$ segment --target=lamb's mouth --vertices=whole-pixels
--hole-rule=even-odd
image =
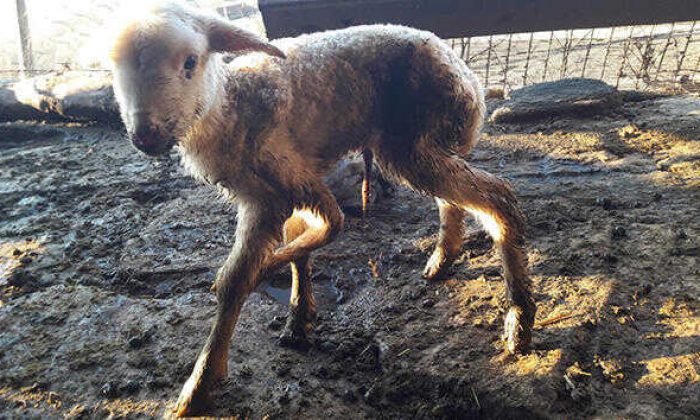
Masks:
[[[157,156],[165,154],[171,150],[175,146],[177,142],[176,138],[172,137],[155,139],[150,139],[147,141],[136,137],[132,137],[131,142],[136,149],[149,156]]]

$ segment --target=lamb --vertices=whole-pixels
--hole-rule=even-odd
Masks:
[[[238,206],[235,244],[212,285],[218,301],[216,317],[204,347],[180,395],[176,413],[185,415],[201,411],[217,381],[226,377],[229,343],[243,303],[265,272],[291,263],[293,286],[289,317],[283,336],[290,342],[306,340],[316,312],[309,277],[309,253],[333,240],[342,230],[343,214],[321,177],[347,152],[358,149],[375,158],[383,173],[419,192],[436,197],[441,227],[437,244],[425,268],[424,277],[430,281],[442,277],[455,259],[463,241],[463,223],[467,213],[475,216],[493,238],[502,258],[508,305],[504,337],[506,354],[522,353],[529,346],[536,309],[529,290],[523,216],[509,183],[466,163],[464,156],[477,143],[485,111],[481,85],[465,64],[434,34],[401,26],[385,25],[362,26],[268,42],[217,17],[177,3],[169,3],[154,8],[147,16],[126,26],[120,33],[112,51],[114,91],[129,138],[137,149],[149,155],[163,154],[176,145],[185,165],[195,177],[218,188]],[[238,54],[228,65],[223,59],[223,52]]]

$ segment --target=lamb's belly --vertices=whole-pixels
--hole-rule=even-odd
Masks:
[[[295,138],[296,147],[303,155],[310,156],[319,161],[323,165],[325,161],[334,162],[347,154],[348,152],[361,149],[368,144],[376,131],[369,121],[365,120],[361,120],[355,125],[348,127],[339,127],[329,123],[318,123],[313,129],[303,133],[297,132]]]

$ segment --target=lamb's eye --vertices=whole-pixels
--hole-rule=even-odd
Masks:
[[[197,59],[195,56],[191,55],[186,58],[186,60],[183,67],[187,71],[191,71],[195,68],[197,63]]]

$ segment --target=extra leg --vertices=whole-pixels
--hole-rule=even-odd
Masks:
[[[290,263],[292,275],[292,288],[286,325],[280,337],[280,344],[288,347],[302,349],[308,348],[310,344],[308,337],[312,330],[316,315],[316,307],[312,292],[311,273],[311,265],[308,254]],[[310,228],[302,216],[296,213],[284,223],[284,243],[290,243]]]
[[[428,261],[424,270],[423,275],[427,280],[433,280],[443,276],[458,255],[463,241],[464,231],[464,220],[466,216],[466,211],[461,207],[450,203],[440,198],[436,198],[440,219],[440,228],[438,240],[434,251]]]
[[[275,242],[280,239],[284,217],[284,211],[274,212],[268,202],[265,206],[245,203],[239,205],[235,244],[228,258],[218,274],[216,289],[218,303],[215,321],[205,344],[197,360],[192,373],[182,389],[177,405],[177,414],[181,416],[193,414],[203,409],[207,402],[210,391],[216,386],[217,382],[227,376],[228,368],[228,353],[232,334],[243,304],[256,284],[263,264],[271,253]]]
[[[274,270],[284,265],[308,256],[312,251],[325,245],[333,240],[342,229],[344,218],[343,214],[334,197],[325,185],[319,183],[315,187],[307,201],[308,207],[300,210],[295,210],[295,214],[304,219],[308,228],[296,238],[274,252],[266,265],[266,270]]]

